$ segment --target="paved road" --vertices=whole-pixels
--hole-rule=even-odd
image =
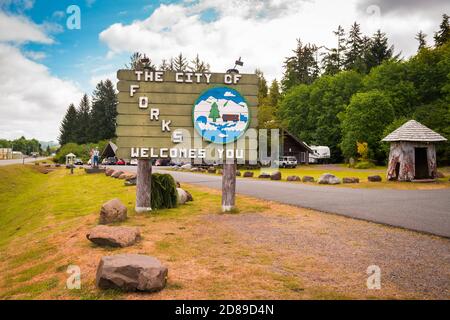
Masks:
[[[0,166],[3,166],[15,164],[21,164],[23,163],[23,159],[12,159],[8,160],[0,160]],[[38,158],[28,157],[30,158],[25,158],[25,163],[26,163],[37,161],[44,160],[47,158],[43,157]]]
[[[351,217],[429,233],[446,237],[450,237],[450,189],[432,190],[393,190],[371,189],[358,189],[337,187],[306,185],[304,184],[237,178],[237,192],[243,194],[283,203]],[[177,181],[204,186],[217,189],[221,189],[221,177],[212,175],[190,173],[186,172],[170,171],[153,167],[155,171],[168,173],[172,174]],[[129,171],[135,171],[137,167],[125,167]]]

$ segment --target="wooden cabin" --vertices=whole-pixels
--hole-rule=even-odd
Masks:
[[[309,164],[309,154],[313,152],[309,146],[305,143],[286,130],[282,130],[281,135],[281,146],[280,155],[285,156],[295,156],[298,164]]]
[[[425,126],[414,120],[410,120],[381,140],[390,143],[390,149],[387,173],[387,180],[410,181],[428,179],[435,179],[437,175],[436,151],[435,144],[439,142],[446,141],[447,139]]]

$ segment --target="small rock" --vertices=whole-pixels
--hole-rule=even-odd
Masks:
[[[241,173],[238,169],[236,172],[236,176],[241,176]]]
[[[185,164],[181,166],[181,169],[189,170],[192,169],[192,165],[189,163],[187,164]]]
[[[117,170],[119,171],[114,171],[111,176],[111,177],[115,178],[119,178],[121,174],[122,176],[123,172],[124,171],[121,171]]]
[[[123,247],[131,246],[139,240],[141,236],[138,228],[133,227],[111,226],[99,225],[90,230],[87,235],[87,239],[100,246]]]
[[[305,176],[302,178],[302,182],[313,182],[315,181],[314,177],[310,176]]]
[[[137,179],[135,178],[131,179],[129,179],[125,181],[124,185],[127,186],[135,186],[137,183]]]
[[[107,176],[111,176],[114,172],[115,170],[111,168],[107,168],[105,171],[105,175]]]
[[[125,172],[121,174],[118,178],[118,179],[125,180],[128,175],[128,173],[125,173]]]
[[[188,200],[188,195],[186,191],[180,188],[177,188],[177,201],[179,205],[185,204]]]
[[[293,175],[294,176],[289,176],[287,177],[287,181],[301,181],[301,178],[299,176]]]
[[[318,180],[318,183],[321,184],[331,184],[329,185],[339,184],[341,183],[340,179],[333,175],[333,174],[326,173],[322,175],[321,176]]]
[[[102,257],[97,269],[96,278],[96,285],[102,289],[119,289],[125,291],[146,291],[150,292],[159,291],[165,287],[167,279],[168,268],[161,263],[158,259],[150,256],[134,254],[119,254],[121,255],[106,256]]]
[[[244,172],[243,177],[253,177],[254,175],[254,173],[249,171],[245,171],[247,172]]]
[[[99,223],[102,224],[107,224],[115,222],[119,222],[123,221],[127,219],[127,209],[125,205],[123,205],[119,199],[112,199],[102,205],[100,213],[100,218]]]
[[[207,170],[208,173],[215,174],[216,173],[216,169],[213,167],[209,167]]]
[[[272,173],[270,177],[271,180],[281,180],[281,178],[282,176],[280,171],[275,171],[277,172]]]
[[[381,182],[382,180],[381,176],[377,175],[373,175],[375,176],[368,176],[368,181],[373,182]]]
[[[265,179],[270,179],[271,177],[272,176],[268,173],[263,173],[265,172],[261,173],[258,177],[258,178]]]
[[[355,177],[344,177],[342,181],[344,184],[347,183],[359,183],[359,178]]]

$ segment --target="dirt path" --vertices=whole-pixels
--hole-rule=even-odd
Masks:
[[[275,272],[297,276],[307,283],[318,283],[334,289],[342,294],[370,295],[372,291],[375,297],[385,290],[384,297],[391,295],[398,298],[393,291],[402,291],[407,297],[450,298],[450,240],[420,234],[394,228],[378,226],[372,223],[357,221],[335,216],[328,216],[307,210],[302,212],[293,210],[292,214],[256,213],[233,215],[208,215],[205,219],[216,224],[225,225],[238,235],[243,244],[255,247],[277,254],[278,258],[272,267]],[[368,290],[366,286],[367,275],[366,271],[369,265],[378,265],[381,269],[382,290]],[[279,206],[279,212],[286,211],[286,206]]]

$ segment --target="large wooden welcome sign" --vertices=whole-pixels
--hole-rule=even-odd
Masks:
[[[143,70],[119,70],[117,74],[118,82],[118,111],[116,132],[118,149],[117,156],[121,158],[136,158],[140,159],[167,158],[208,159],[219,160],[232,157],[238,159],[256,157],[256,137],[246,137],[246,142],[239,145],[248,128],[255,128],[257,124],[257,107],[258,77],[253,74],[176,72]],[[234,148],[228,148],[231,143]]]

